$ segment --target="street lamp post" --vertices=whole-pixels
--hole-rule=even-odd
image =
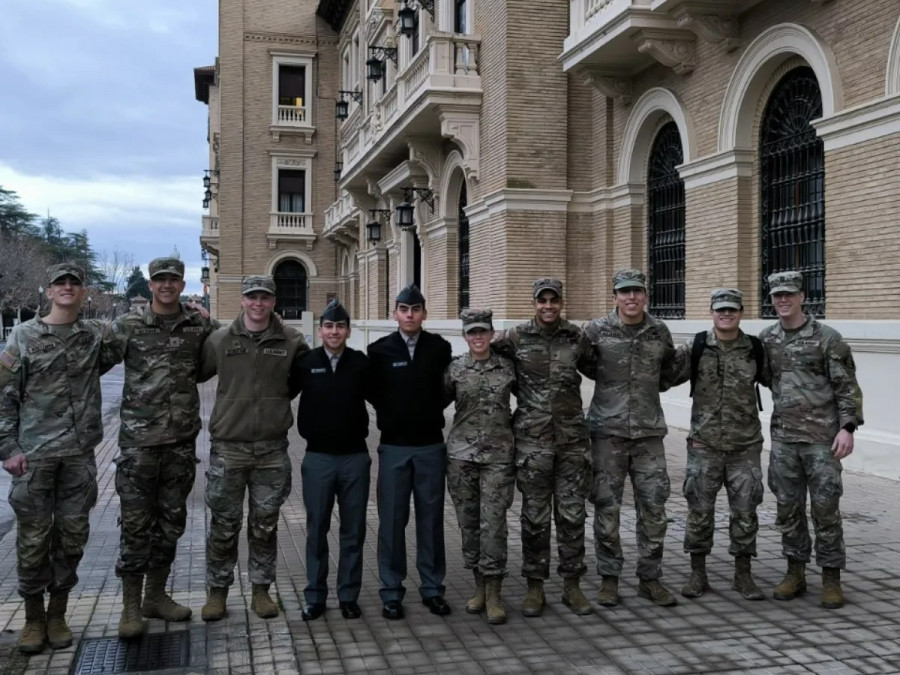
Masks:
[[[44,294],[44,287],[39,285],[38,290],[38,297],[37,308],[36,312],[37,316],[40,316],[42,309],[43,300]]]
[[[92,298],[89,296],[87,299],[87,318],[91,318],[92,312]]]

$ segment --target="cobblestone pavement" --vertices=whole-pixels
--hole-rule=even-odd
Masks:
[[[281,513],[277,590],[284,613],[268,622],[250,613],[245,541],[225,620],[206,626],[198,615],[204,599],[206,513],[203,500],[209,439],[204,431],[197,441],[201,464],[190,500],[188,529],[180,544],[173,577],[174,598],[194,608],[194,619],[179,625],[150,620],[148,632],[189,631],[191,648],[190,668],[167,672],[218,673],[507,673],[900,673],[900,519],[898,482],[849,472],[845,473],[844,517],[849,567],[843,578],[848,605],[840,610],[819,609],[820,579],[813,568],[808,595],[791,602],[746,602],[731,590],[732,561],[727,552],[727,506],[720,499],[715,549],[709,561],[712,591],[696,601],[680,598],[677,608],[659,608],[636,596],[633,507],[624,508],[622,526],[628,575],[622,577],[622,605],[585,617],[574,616],[560,601],[561,580],[554,576],[547,584],[548,606],[542,617],[525,619],[516,611],[525,594],[524,580],[517,574],[521,557],[518,497],[509,515],[511,574],[503,587],[511,618],[505,626],[488,626],[483,616],[467,615],[462,607],[471,590],[471,574],[463,568],[458,530],[448,497],[445,513],[448,558],[447,599],[455,611],[447,618],[432,616],[417,600],[415,571],[407,582],[406,620],[392,622],[381,618],[375,553],[377,520],[374,481],[368,509],[368,529],[360,620],[343,620],[332,591],[325,616],[309,624],[301,620],[302,590],[306,582],[303,555],[305,528],[299,469],[304,443],[292,433],[290,450],[295,466],[293,492]],[[24,607],[16,591],[15,528],[3,532],[0,546],[0,673],[69,673],[80,639],[115,635],[121,606],[121,586],[113,570],[118,547],[118,503],[113,484],[118,418],[107,413],[105,439],[97,449],[100,499],[92,515],[91,537],[67,616],[77,639],[72,647],[26,659],[13,648],[24,621]],[[684,434],[673,430],[666,443],[673,488],[664,580],[677,592],[689,573],[689,559],[681,550],[686,508],[680,492],[684,462]],[[769,593],[783,573],[778,534],[774,530],[774,500],[768,492],[760,509],[760,554],[753,567],[756,580]],[[583,586],[593,600],[600,582],[591,562]],[[203,416],[211,412],[214,389],[209,384],[202,388]],[[113,409],[117,374],[114,370],[104,390]],[[593,558],[593,538],[588,524],[588,561]],[[413,527],[408,532],[410,556],[415,551]],[[337,548],[334,525],[331,537],[333,561]],[[369,445],[374,449],[378,434],[373,430]],[[3,474],[0,489],[8,489],[8,477]]]

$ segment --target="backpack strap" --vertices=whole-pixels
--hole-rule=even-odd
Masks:
[[[690,387],[689,396],[693,397],[694,390],[697,378],[699,362],[703,352],[706,347],[707,330],[696,333],[691,349],[690,364]]]
[[[756,363],[756,373],[754,379],[754,383],[759,411],[763,411],[763,407],[759,387],[759,381],[761,377],[764,364],[764,348],[760,338],[748,334],[751,342],[751,348],[754,359]]]

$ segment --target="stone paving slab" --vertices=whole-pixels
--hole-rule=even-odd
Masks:
[[[471,573],[463,568],[459,534],[448,496],[445,511],[447,550],[447,599],[455,611],[447,618],[434,617],[418,602],[413,558],[415,547],[413,527],[408,532],[411,576],[407,584],[406,620],[392,622],[381,618],[375,553],[377,525],[373,467],[360,620],[346,621],[340,616],[333,590],[325,616],[309,624],[301,621],[302,591],[306,583],[303,553],[306,532],[299,471],[305,445],[292,431],[293,492],[283,508],[279,532],[278,594],[284,613],[268,622],[251,613],[244,540],[225,621],[206,625],[198,616],[205,597],[205,532],[208,521],[203,500],[209,443],[205,429],[198,439],[199,473],[190,499],[187,531],[180,543],[172,581],[174,598],[194,608],[193,620],[178,625],[149,620],[148,632],[190,631],[191,667],[166,673],[390,673],[403,674],[550,673],[608,674],[629,673],[900,673],[900,518],[900,483],[846,471],[843,505],[849,570],[843,576],[848,605],[839,611],[818,608],[821,583],[815,568],[809,578],[809,594],[792,602],[746,602],[731,590],[732,561],[727,552],[728,514],[724,494],[718,505],[716,546],[708,562],[712,591],[696,601],[680,598],[677,608],[659,608],[636,596],[634,512],[630,505],[622,509],[622,535],[627,567],[621,583],[622,604],[615,608],[599,608],[594,616],[577,617],[560,603],[562,580],[554,576],[546,585],[549,604],[542,618],[525,619],[516,611],[525,594],[525,580],[518,575],[521,556],[518,494],[509,516],[510,574],[503,587],[511,618],[505,626],[489,626],[483,616],[466,615],[463,604],[471,592]],[[70,648],[26,658],[13,649],[24,621],[23,604],[16,591],[15,528],[0,534],[0,673],[69,673],[80,638],[115,636],[121,605],[121,585],[113,570],[119,542],[118,503],[113,483],[118,423],[110,387],[106,387],[108,409],[104,440],[97,450],[100,497],[91,519],[92,532],[68,616],[77,642]],[[689,574],[689,558],[681,551],[686,509],[682,491],[685,433],[673,430],[665,442],[673,486],[664,580],[677,592]],[[784,573],[778,533],[773,530],[775,502],[768,492],[760,509],[759,557],[754,564],[755,579],[768,594]],[[587,539],[589,572],[582,585],[592,600],[600,585],[593,564],[593,538],[590,507]],[[202,387],[202,415],[208,420],[215,392],[212,383]],[[336,567],[337,513],[331,535],[332,576]],[[369,443],[376,458],[377,431],[373,428]],[[0,476],[0,490],[8,489],[8,476]]]

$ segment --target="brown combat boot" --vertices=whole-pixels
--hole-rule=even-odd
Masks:
[[[143,575],[127,574],[122,576],[123,596],[123,608],[118,626],[118,634],[120,638],[128,640],[140,637],[144,630],[144,623],[142,619],[142,589],[144,581]]]
[[[575,577],[564,579],[564,586],[562,598],[562,602],[572,610],[577,615],[588,615],[593,613],[593,608],[585,596],[580,587],[580,579]]]
[[[751,570],[751,558],[748,554],[735,557],[735,569],[733,585],[733,589],[738,591],[744,599],[749,600],[758,601],[764,599],[764,595],[752,579]]]
[[[475,582],[475,594],[467,602],[465,608],[466,613],[477,614],[485,610],[486,598],[486,586],[484,577],[478,569],[473,570]]]
[[[49,644],[52,649],[61,649],[72,645],[73,637],[71,631],[67,625],[65,616],[67,610],[68,592],[51,592],[46,612],[47,624],[46,628]]]
[[[489,624],[497,625],[506,623],[507,619],[507,614],[501,598],[502,577],[498,575],[488,577],[485,582],[485,598],[487,614],[487,620]]]
[[[792,558],[788,558],[788,569],[784,578],[774,589],[774,598],[778,600],[790,600],[805,593],[807,589],[805,574],[805,563]]]
[[[42,652],[45,646],[46,624],[46,617],[43,593],[24,596],[25,612],[26,621],[19,638],[17,645],[19,651],[26,654],[37,654]]]
[[[269,595],[270,584],[253,584],[252,591],[251,609],[261,618],[267,619],[276,617],[279,613],[279,608]]]
[[[211,587],[208,591],[208,597],[206,602],[201,611],[201,618],[205,621],[218,621],[225,617],[227,612],[226,605],[228,591],[228,587]]]
[[[638,588],[638,595],[643,598],[649,599],[658,606],[668,607],[677,605],[677,599],[671,591],[657,579],[647,580],[641,579]]]
[[[598,591],[597,600],[600,605],[608,607],[616,606],[619,602],[618,585],[619,580],[618,576],[607,575],[603,575],[600,591]]]
[[[822,582],[823,590],[821,598],[821,607],[831,609],[835,609],[843,607],[844,603],[844,598],[840,580],[840,568],[826,567],[822,571]]]
[[[705,565],[706,557],[704,554],[697,554],[691,553],[691,573],[688,580],[683,587],[681,591],[682,596],[689,598],[699,598],[710,589]]]
[[[527,578],[528,589],[524,600],[521,607],[522,614],[526,617],[536,617],[541,615],[545,604],[545,598],[543,588],[543,579]]]
[[[143,618],[157,618],[172,622],[178,622],[190,620],[193,611],[188,607],[176,603],[166,592],[166,587],[170,572],[170,567],[163,567],[148,571],[146,578],[142,608]]]

